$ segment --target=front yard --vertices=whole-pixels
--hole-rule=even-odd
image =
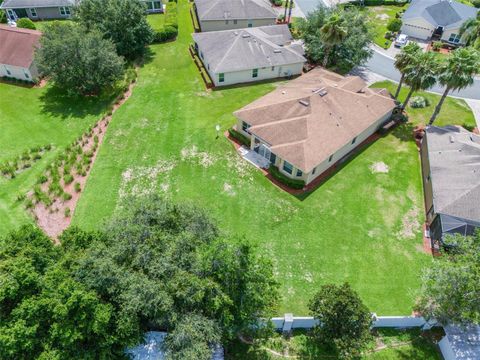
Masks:
[[[421,227],[423,210],[419,161],[414,142],[404,137],[401,128],[368,147],[317,190],[303,198],[296,198],[274,187],[261,173],[242,160],[223,136],[216,138],[215,125],[219,124],[224,132],[235,123],[232,112],[271,90],[276,84],[258,84],[218,91],[206,91],[196,68],[188,53],[192,29],[187,2],[183,0],[179,2],[180,33],[176,42],[152,46],[152,61],[140,69],[138,83],[131,98],[115,114],[73,219],[73,224],[94,228],[114,212],[126,196],[159,193],[178,201],[187,201],[207,208],[223,230],[235,233],[258,245],[258,250],[270,256],[275,265],[277,278],[281,284],[282,300],[277,313],[290,312],[305,314],[307,301],[322,283],[349,281],[373,310],[380,314],[410,314],[420,282],[419,273],[432,259],[422,252]]]
[[[396,14],[406,10],[408,8],[408,4],[406,5],[392,5],[372,6],[368,6],[364,8],[368,11],[371,18],[372,29],[375,35],[374,39],[374,43],[379,46],[383,48],[388,49],[392,42],[384,38],[387,31],[387,26],[390,21],[395,18]]]

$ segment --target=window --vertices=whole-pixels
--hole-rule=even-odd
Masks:
[[[28,73],[25,71],[24,70],[24,75],[26,79],[29,79],[30,78]]]
[[[275,70],[275,66],[272,66],[271,69],[271,71],[274,71]]]
[[[430,173],[429,173],[426,179],[428,183],[430,181],[431,177],[430,178]]]
[[[331,162],[333,158],[333,154],[331,155],[330,156],[328,160],[330,162]]]
[[[249,28],[253,27],[253,25],[251,21],[248,22],[248,26]]]
[[[356,137],[352,140],[351,144],[354,144],[355,143],[357,138]]]
[[[224,82],[224,77],[225,77],[224,73],[220,73],[219,76],[219,82],[222,82],[220,83]]]
[[[35,8],[31,8],[30,11],[31,16],[35,18],[37,17],[37,13]]]
[[[459,43],[461,38],[460,35],[453,33],[451,33],[448,41],[452,43]]]
[[[15,11],[11,9],[7,9],[7,12],[9,19],[13,20],[17,19],[15,18],[17,17],[15,12],[13,12]]]
[[[9,69],[5,67],[5,68],[7,75],[11,75],[11,73]]]
[[[243,131],[248,133],[250,131],[248,131],[251,126],[251,125],[243,121],[242,124],[242,129]]]
[[[296,175],[297,177],[301,177],[303,174],[301,170],[297,169]]]
[[[156,10],[161,10],[162,8],[161,1],[154,1],[153,4],[153,8]]]
[[[313,176],[316,172],[316,168],[317,167],[313,168],[312,173]]]
[[[203,59],[204,58],[203,53],[204,52],[200,51],[200,57]]]
[[[293,165],[286,161],[284,161],[283,166],[283,170],[288,173],[291,174],[293,173]]]
[[[229,20],[225,20],[225,24],[228,25],[229,24]]]
[[[236,19],[232,21],[234,22],[232,23],[237,24],[237,20]]]
[[[60,15],[65,16],[69,16],[71,14],[70,9],[69,7],[61,7],[59,8],[60,12]]]
[[[258,76],[258,69],[253,69],[252,72],[252,76],[253,78],[257,78]]]

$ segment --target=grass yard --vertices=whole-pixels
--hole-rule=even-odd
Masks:
[[[156,14],[150,14],[147,16],[147,20],[149,24],[152,28],[153,30],[158,31],[163,29],[165,21],[165,16],[163,13],[160,13]]]
[[[211,92],[206,92],[199,74],[188,53],[192,30],[188,1],[179,0],[179,33],[178,41],[152,46],[151,61],[140,69],[138,83],[132,96],[115,114],[73,219],[74,224],[95,229],[116,210],[125,196],[153,193],[161,193],[178,201],[187,201],[207,208],[223,230],[238,234],[258,245],[258,249],[273,260],[283,296],[277,313],[307,314],[307,301],[322,283],[349,281],[360,294],[370,308],[380,314],[410,314],[420,279],[421,269],[432,260],[422,252],[421,227],[423,209],[419,159],[415,144],[403,133],[409,128],[399,129],[368,147],[317,190],[302,200],[275,188],[260,172],[239,158],[232,146],[223,136],[216,138],[215,125],[219,124],[224,131],[235,123],[232,112],[273,89],[277,83],[252,85]],[[371,166],[382,161],[389,167],[389,174],[373,172]]]
[[[289,340],[285,338],[282,335],[276,334],[272,337],[253,346],[246,345],[238,341],[227,350],[226,360],[264,360],[285,359],[293,357],[301,359],[335,359],[334,353],[329,349],[317,344],[308,334],[306,330],[295,330]],[[405,330],[379,329],[375,331],[374,336],[368,347],[368,349],[361,358],[363,360],[400,360],[411,359],[434,360],[441,360],[442,358],[433,339],[438,338],[438,334],[428,332],[422,333],[417,329]]]
[[[48,159],[52,159],[61,147],[65,147],[97,120],[105,110],[110,101],[108,97],[100,99],[68,99],[58,92],[49,87],[41,88],[31,88],[0,82],[0,162],[11,160],[25,151],[35,146],[54,145],[53,150],[47,153],[45,157],[30,168],[25,170],[14,179],[7,179],[0,175],[0,234],[3,234],[21,224],[32,221],[24,210],[23,202],[17,201],[17,196],[30,190],[38,177],[44,169]]]
[[[388,49],[391,44],[390,40],[385,39],[385,34],[388,30],[387,29],[387,25],[389,21],[395,18],[396,13],[400,12],[407,9],[408,5],[392,5],[372,6],[364,7],[369,13],[371,18],[371,22],[375,36],[374,39],[374,43],[379,46],[383,48]]]
[[[443,126],[453,124],[457,124],[471,130],[476,126],[475,120],[474,116],[466,102],[464,100],[448,97],[445,101],[441,111],[434,124],[438,126]],[[439,95],[426,92],[419,92],[414,94],[414,96],[422,96],[429,100],[430,105],[425,108],[417,109],[407,106],[407,111],[410,121],[414,125],[427,124],[433,112],[436,105],[439,101],[441,96]],[[383,81],[372,85],[372,87],[387,88],[393,95],[397,88],[397,84],[389,81]],[[408,93],[408,87],[403,87],[398,100],[402,101],[405,99]]]

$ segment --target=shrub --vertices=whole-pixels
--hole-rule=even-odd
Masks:
[[[74,187],[74,188],[77,193],[80,192],[81,192],[81,185],[77,182],[75,182]]]
[[[72,195],[66,192],[63,192],[62,197],[63,200],[66,201],[70,200],[72,197]]]
[[[472,4],[477,8],[480,8],[480,0],[471,0]]]
[[[166,26],[171,26],[177,29],[178,29],[177,8],[177,4],[174,2],[170,2],[166,4],[165,25]]]
[[[68,184],[72,183],[74,179],[72,175],[70,174],[68,174],[64,176],[64,183],[68,185]]]
[[[26,199],[26,195],[24,194],[19,194],[16,199],[18,202],[24,201]]]
[[[432,48],[434,51],[438,51],[443,47],[443,43],[440,41],[435,41],[434,43],[433,41]]]
[[[178,29],[171,25],[166,25],[163,29],[156,32],[155,31],[154,39],[154,43],[160,43],[175,39],[178,34]]]
[[[36,27],[32,20],[31,20],[28,18],[20,18],[16,23],[18,28],[24,28],[34,30],[36,30]]]
[[[33,201],[31,199],[27,199],[25,202],[25,208],[28,209],[32,209],[34,206]]]
[[[296,179],[292,179],[288,177],[282,173],[280,171],[277,167],[272,165],[271,167],[270,165],[269,171],[273,178],[293,189],[302,189],[305,185],[305,181]]]
[[[402,25],[402,21],[398,18],[391,19],[387,26],[387,28],[389,31],[396,32],[400,31]]]
[[[430,105],[430,102],[425,98],[421,96],[414,96],[416,97],[412,97],[410,101],[410,106],[413,108],[422,108],[426,107]]]
[[[31,157],[29,153],[28,152],[24,152],[21,157],[21,161],[22,160],[26,161],[31,159]]]
[[[36,152],[33,156],[33,160],[40,160],[42,158],[41,154],[37,153]]]
[[[231,127],[228,131],[230,136],[249,148],[251,143],[250,139],[244,135],[232,128]]]
[[[69,207],[66,207],[64,211],[64,216],[67,218],[69,218],[71,214],[71,211]]]
[[[43,174],[42,176],[41,174],[37,181],[38,184],[42,184],[48,181],[48,177],[47,176]]]

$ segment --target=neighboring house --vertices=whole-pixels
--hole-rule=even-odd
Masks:
[[[473,235],[476,228],[480,227],[480,137],[460,127],[452,126],[440,127],[432,126],[426,128],[425,133],[421,146],[422,172],[427,223],[430,229],[430,237],[432,241],[432,247],[438,247],[444,240],[445,234]]]
[[[291,81],[234,113],[238,120],[236,127],[239,132],[251,139],[251,148],[272,163],[285,175],[293,179],[302,179],[307,185],[337,163],[341,162],[360,144],[374,133],[391,118],[392,112],[397,105],[385,89],[370,89],[360,77],[354,76],[346,77],[318,68]]]
[[[5,10],[8,18],[15,21],[19,18],[27,17],[33,20],[56,19],[63,19],[70,18],[72,14],[72,9],[75,4],[75,0],[4,0],[0,7],[0,9]]]
[[[35,48],[39,45],[39,41],[42,34],[40,31],[10,27],[5,25],[0,25],[0,77],[6,77],[29,81],[35,81],[38,77],[38,71],[34,61],[34,56]]]
[[[221,86],[291,76],[301,74],[306,60],[303,56],[303,47],[294,40],[287,25],[275,25],[262,27],[202,33],[196,33],[192,35],[195,43],[195,48],[205,67],[216,86]]]
[[[439,40],[453,44],[462,44],[463,42],[460,36],[460,29],[463,23],[467,20],[477,16],[478,9],[455,1],[443,0],[413,0],[411,4],[402,17],[402,23],[401,32],[409,36],[423,40]]]
[[[145,340],[144,344],[126,350],[125,352],[128,357],[133,360],[164,360],[165,356],[163,348],[163,344],[167,335],[167,332],[150,331],[145,334]],[[224,360],[224,349],[220,346],[216,346],[212,355],[212,360]]]
[[[480,326],[469,326],[465,328],[449,325],[444,327],[445,335],[438,344],[442,354],[445,360],[476,360],[480,359]]]
[[[195,7],[197,16],[201,31],[215,31],[272,25],[276,23],[277,14],[268,0],[195,0]]]
[[[160,13],[164,11],[162,1],[155,0],[157,1],[149,0],[140,0],[146,5],[148,14],[149,13]]]

